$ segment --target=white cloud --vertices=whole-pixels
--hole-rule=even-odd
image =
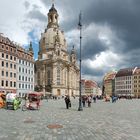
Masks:
[[[25,0],[16,0],[12,1],[6,0],[2,0],[4,1],[0,1],[0,32],[1,32],[6,36],[10,38],[12,40],[23,45],[28,44],[30,40],[28,33],[32,31],[35,27],[37,28],[41,26],[42,28],[42,23],[40,22],[36,22],[27,18],[26,15],[31,8],[32,8],[34,4],[38,5],[38,8],[39,6],[41,12],[44,12],[45,10],[42,3],[39,1],[30,0],[28,3],[28,9],[27,6],[27,1]],[[38,32],[38,29],[35,30]],[[38,34],[40,34],[39,32]]]
[[[84,63],[82,64],[88,66],[88,67],[93,69],[94,71],[95,69],[98,70],[96,69],[101,70],[107,68],[107,69],[109,68],[111,69],[117,67],[119,63],[121,63],[123,56],[121,56],[110,51],[105,51],[107,52],[101,52],[101,53],[96,55],[95,59],[89,59],[85,60],[81,63]]]

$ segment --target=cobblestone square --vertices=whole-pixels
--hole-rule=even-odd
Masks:
[[[15,111],[11,110],[0,109],[0,140],[140,140],[140,100],[135,99],[131,100],[124,100],[126,99],[119,100],[115,103],[101,101],[97,101],[97,103],[92,103],[91,108],[85,107],[82,111],[78,111],[78,98],[76,99],[71,99],[72,106],[68,111],[65,107],[64,99],[56,100],[48,100],[50,101],[44,100],[42,101],[40,110],[36,111],[26,110],[28,111],[23,111],[20,109]],[[48,125],[53,125],[54,128],[49,128]],[[60,126],[55,128],[54,124],[55,125]]]

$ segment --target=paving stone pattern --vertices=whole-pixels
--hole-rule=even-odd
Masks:
[[[39,111],[34,111],[28,110],[23,112],[21,109],[15,111],[11,110],[0,109],[0,140],[140,140],[140,100],[135,99],[131,100],[127,100],[123,99],[118,101],[115,103],[101,101],[97,101],[97,103],[92,103],[90,108],[87,107],[83,108],[83,111],[78,111],[78,98],[76,99],[71,99],[72,107],[68,110],[66,109],[64,99],[54,100],[48,100],[50,101],[43,100]],[[49,128],[48,125],[53,125],[54,128]],[[55,125],[61,127],[55,127]]]

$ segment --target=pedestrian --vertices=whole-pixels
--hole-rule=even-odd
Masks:
[[[85,106],[86,99],[85,96],[82,96],[82,102],[84,108]]]
[[[96,103],[96,96],[93,96],[94,103]]]
[[[92,100],[91,96],[88,96],[87,101],[88,103],[88,107],[91,107],[91,100]]]
[[[65,98],[66,107],[68,110],[70,106],[71,108],[71,105],[70,98],[67,94]]]

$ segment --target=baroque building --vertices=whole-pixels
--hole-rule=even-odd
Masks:
[[[58,18],[59,16],[56,9],[55,8],[53,3],[52,6],[48,14],[48,24],[44,32],[44,33],[41,34],[41,38],[39,42],[39,46],[38,59],[35,63],[35,89],[37,89],[44,92],[51,92],[53,95],[58,96],[68,95],[72,96],[75,95],[79,95],[79,68],[76,62],[76,52],[74,46],[69,55],[68,50],[68,48],[64,34],[64,33],[60,28],[58,22]]]

